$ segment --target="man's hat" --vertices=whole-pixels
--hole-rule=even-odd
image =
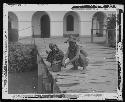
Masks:
[[[64,42],[65,43],[67,43],[71,41],[72,42],[78,42],[79,40],[79,39],[73,36],[70,36],[69,39]]]

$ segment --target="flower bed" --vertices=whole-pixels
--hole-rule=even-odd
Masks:
[[[35,46],[33,45],[27,44],[29,45],[24,45],[18,42],[14,42],[16,43],[9,43],[8,46],[8,71],[11,72],[20,72],[29,71],[37,68],[37,63],[36,65],[37,60],[36,53],[34,53]]]

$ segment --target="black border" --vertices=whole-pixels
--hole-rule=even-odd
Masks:
[[[16,4],[20,4],[18,5],[23,4],[91,4],[91,3],[96,4],[93,2],[95,2],[95,0],[77,0],[71,1],[69,0],[69,3],[65,3],[65,1],[61,1],[57,0],[59,1],[53,1],[52,3],[52,0],[45,0],[47,1],[43,0],[39,1],[41,0],[36,1],[38,0],[33,0],[29,2],[28,0],[13,0],[7,1],[9,0],[4,0],[4,1],[0,7],[2,7],[1,9],[0,9],[2,14],[3,14],[3,7],[3,3],[6,3],[11,5]],[[124,0],[117,0],[119,1],[114,0],[110,0],[106,1],[108,0],[103,0],[103,3],[100,1],[98,1],[96,0],[96,3],[97,4],[119,4],[117,3],[124,5],[125,1],[124,3]],[[9,102],[13,100],[2,99],[2,89],[1,91],[1,100],[2,102],[5,101],[9,101]],[[2,35],[3,31],[3,26],[1,28],[1,38],[3,38],[3,33]],[[0,14],[1,22],[3,22],[3,15],[1,15]],[[1,82],[1,90],[2,88],[2,81]],[[2,74],[2,67],[1,69],[1,76]],[[124,39],[124,35],[125,36],[123,33],[123,39]],[[122,43],[124,44],[124,40],[123,41]],[[0,25],[2,25],[4,24],[2,23]],[[118,40],[121,41],[121,39]],[[122,12],[124,11],[119,11]],[[20,100],[23,101],[25,100]],[[2,79],[2,77],[0,78]],[[124,28],[123,29],[124,31]],[[124,71],[124,68],[123,69]],[[123,88],[124,90],[124,87]]]

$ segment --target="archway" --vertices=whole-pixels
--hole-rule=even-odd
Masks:
[[[18,33],[18,19],[16,15],[12,12],[8,12],[8,37],[9,41],[15,41],[13,42],[18,41],[19,36]]]
[[[40,22],[41,20],[41,37],[44,38],[49,38],[50,36],[50,23],[49,16],[48,15],[44,15],[42,16]]]
[[[38,11],[34,13],[32,17],[32,25],[33,29],[32,27],[33,34],[33,37],[44,38],[49,38],[50,36],[50,18],[48,14],[44,11]]]
[[[96,12],[93,16],[92,20],[92,24],[93,34],[96,34],[98,36],[103,36],[106,31],[103,29],[105,29],[105,25],[106,15],[102,12]]]
[[[78,14],[76,12],[72,11],[69,11],[71,12],[67,12],[64,16],[63,21],[63,36],[66,37],[71,35],[75,36],[79,36],[80,31],[80,27],[79,22],[80,21],[79,18]]]

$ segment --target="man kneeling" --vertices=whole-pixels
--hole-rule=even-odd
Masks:
[[[82,49],[81,48],[77,43],[77,39],[75,37],[71,36],[66,42],[67,43],[68,41],[69,45],[69,46],[66,54],[64,58],[63,59],[63,64],[65,67],[70,63],[72,63],[73,67],[72,69],[74,70],[78,70],[78,66],[80,66],[84,68],[82,69],[86,69],[86,65],[87,67],[88,65],[87,53]],[[69,59],[69,60],[66,64],[65,61],[68,57]]]

